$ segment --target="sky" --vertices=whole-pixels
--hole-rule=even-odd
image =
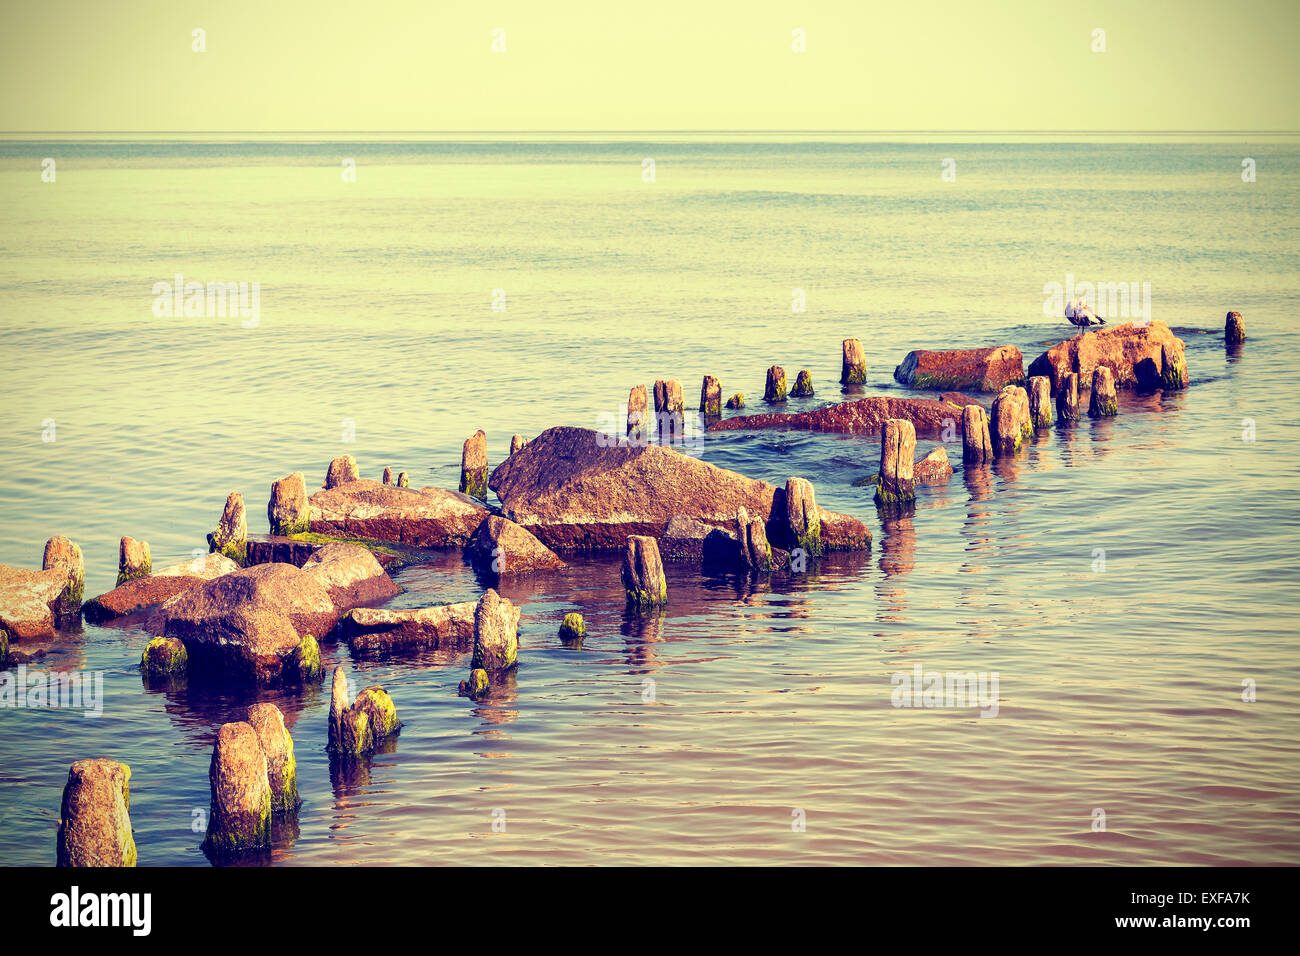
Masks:
[[[0,15],[0,132],[622,131],[821,130],[899,131],[1277,131],[1298,129],[1300,2],[1293,0],[1067,2],[1020,0],[983,4],[968,0],[798,2],[677,0],[650,2],[440,2],[436,0],[229,0],[201,3],[184,0],[5,0]],[[204,52],[193,50],[195,29],[203,29]],[[803,30],[805,52],[795,52],[795,30]],[[1104,52],[1095,52],[1098,30],[1104,30]]]

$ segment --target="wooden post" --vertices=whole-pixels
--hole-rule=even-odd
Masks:
[[[993,449],[996,455],[1014,454],[1020,447],[1025,438],[1032,436],[1033,428],[1030,418],[1028,397],[1025,389],[1019,386],[1009,385],[1004,387],[994,401],[991,414],[990,429]]]
[[[1089,413],[1091,417],[1095,418],[1116,416],[1118,411],[1116,389],[1113,373],[1110,368],[1103,366],[1097,366],[1094,370],[1093,374]]]
[[[621,577],[629,604],[637,608],[648,608],[661,606],[667,603],[667,588],[663,565],[656,539],[649,536],[628,536],[621,571]]]
[[[967,465],[979,465],[993,458],[988,419],[981,405],[965,405],[962,410],[963,462]]]
[[[1225,325],[1225,344],[1229,346],[1236,346],[1241,344],[1246,338],[1243,320],[1241,313],[1237,311],[1229,311],[1226,316]]]
[[[635,385],[630,391],[628,403],[627,424],[627,436],[630,444],[644,444],[648,442],[649,428],[648,395],[645,385]]]
[[[774,365],[767,370],[764,401],[770,404],[777,404],[787,402],[787,396],[786,377],[783,367]]]
[[[486,499],[487,495],[488,468],[485,433],[480,429],[464,442],[462,454],[461,477],[459,487],[460,492],[479,499]]]
[[[1078,373],[1072,372],[1065,377],[1056,398],[1058,421],[1067,422],[1077,421],[1079,417],[1079,378]]]
[[[880,457],[875,500],[877,504],[892,505],[911,501],[915,498],[913,469],[916,445],[915,426],[909,421],[901,419],[888,419],[882,423]]]
[[[842,365],[841,384],[846,385],[857,385],[864,384],[866,379],[865,370],[865,355],[861,341],[856,338],[845,338],[842,343]]]
[[[720,381],[712,375],[706,375],[703,379],[701,392],[700,411],[707,421],[720,418],[722,409],[721,386]]]
[[[1042,429],[1050,428],[1054,423],[1054,416],[1052,404],[1050,381],[1046,376],[1033,376],[1028,379],[1029,408],[1031,421],[1034,427]]]

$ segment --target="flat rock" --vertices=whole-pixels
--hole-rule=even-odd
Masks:
[[[1020,384],[1024,380],[1023,356],[1017,347],[1005,346],[955,350],[913,350],[894,371],[894,379],[900,383],[916,389],[959,389],[968,388],[978,391],[994,392],[1009,384]]]
[[[693,519],[713,527],[732,529],[739,508],[765,521],[782,520],[783,510],[774,508],[775,495],[782,490],[658,445],[622,446],[589,429],[563,426],[548,429],[492,471],[490,485],[502,502],[505,516],[526,528],[549,547],[559,550],[623,550],[629,535],[663,536],[674,517]],[[831,516],[832,537],[826,544],[833,549],[861,548],[871,538],[863,523],[846,516]],[[952,408],[935,402],[951,416]]]
[[[945,448],[940,445],[924,457],[915,461],[913,467],[913,473],[914,481],[925,484],[941,484],[946,482],[954,473]]]
[[[217,552],[212,552],[200,558],[170,566],[146,576],[134,578],[84,604],[83,611],[85,618],[92,623],[100,624],[119,618],[136,614],[160,605],[196,585],[240,569],[233,560]]]
[[[937,438],[948,422],[957,422],[958,416],[952,404],[939,400],[873,396],[806,411],[793,413],[761,414],[734,417],[712,424],[708,430],[786,429],[860,435],[879,436],[882,424],[889,419],[903,419],[911,422],[919,435]]]
[[[395,542],[422,547],[450,547],[466,545],[489,512],[480,502],[461,493],[433,488],[412,489],[383,484],[374,480],[360,479],[312,495],[310,499],[311,532]]]
[[[341,620],[341,634],[356,654],[380,654],[417,648],[445,649],[463,651],[471,649],[474,637],[474,617],[477,603],[473,601],[418,609],[356,608]]]
[[[1117,388],[1182,388],[1188,383],[1183,344],[1163,321],[1154,320],[1145,326],[1130,322],[1095,330],[1088,330],[1049,349],[1033,361],[1027,373],[1031,376],[1041,375],[1050,378],[1052,394],[1057,394],[1070,373],[1079,373],[1079,390],[1091,388],[1093,372],[1098,366],[1111,368]]]
[[[337,610],[343,612],[360,606],[381,602],[397,595],[400,590],[384,570],[371,552],[361,546],[344,543],[330,543],[319,548],[302,564],[302,571],[326,589]]]

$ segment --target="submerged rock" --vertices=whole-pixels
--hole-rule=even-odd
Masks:
[[[301,804],[296,781],[296,763],[292,738],[285,725],[282,712],[273,703],[256,703],[248,708],[246,721],[256,734],[266,759],[268,783],[271,791],[271,808],[273,813],[295,812]]]
[[[885,420],[900,419],[911,421],[919,436],[938,437],[947,425],[956,423],[958,412],[951,404],[939,400],[873,396],[797,413],[771,413],[732,417],[711,425],[708,430],[784,429],[877,436]]]
[[[840,380],[842,385],[859,385],[866,383],[865,355],[861,341],[856,338],[847,338],[842,341],[842,371]]]
[[[581,614],[575,613],[567,613],[561,624],[558,635],[561,641],[567,644],[580,644],[584,638],[586,631],[585,622]]]
[[[316,549],[302,565],[302,571],[325,589],[336,608],[341,612],[364,605],[376,603],[396,596],[400,590],[370,551],[361,546],[344,543],[330,543]]]
[[[491,675],[513,668],[517,664],[518,642],[517,633],[521,610],[507,599],[501,598],[494,589],[488,589],[478,602],[475,609],[473,654],[471,669],[483,668]]]
[[[207,535],[210,551],[224,555],[242,566],[246,561],[247,524],[245,507],[241,492],[232,492],[228,497],[221,517],[215,530]]]
[[[186,674],[188,667],[188,656],[184,643],[177,638],[155,637],[146,646],[142,655],[140,666],[145,677],[152,679],[166,679]]]
[[[331,461],[327,469],[327,473],[322,487],[327,490],[355,481],[359,479],[359,471],[355,458],[349,454],[337,458]]]
[[[1183,342],[1175,336],[1164,322],[1156,320],[1141,326],[1130,322],[1112,327],[1086,331],[1051,348],[1034,360],[1029,369],[1029,375],[1042,375],[1050,378],[1053,393],[1057,395],[1070,372],[1079,373],[1079,388],[1089,388],[1094,369],[1099,366],[1110,367],[1117,388],[1156,388],[1180,389],[1186,387],[1188,381]]]
[[[666,578],[656,539],[650,536],[632,535],[627,538],[621,571],[621,578],[626,594],[628,604],[638,608],[647,608],[665,605],[668,601]]]
[[[151,550],[147,542],[140,541],[124,535],[120,540],[119,549],[119,567],[116,583],[119,586],[130,580],[148,575],[152,572]]]
[[[326,588],[311,575],[289,564],[268,564],[242,569],[193,587],[159,608],[164,636],[181,638],[190,657],[190,675],[221,676],[263,684],[309,680],[319,675],[319,654],[312,636],[330,634],[340,614]]]
[[[341,620],[342,636],[357,655],[389,653],[416,648],[467,650],[472,646],[474,634],[474,613],[478,602],[465,602],[434,607],[413,609],[356,608]]]
[[[203,849],[215,858],[225,858],[248,852],[269,849],[273,799],[268,774],[268,762],[256,730],[247,722],[231,722],[220,727],[212,755],[209,776],[211,792],[210,811]]]
[[[286,536],[304,533],[310,530],[310,510],[303,473],[295,472],[272,483],[267,510],[270,532],[274,536]]]
[[[478,699],[486,695],[490,688],[490,681],[487,672],[481,668],[472,669],[469,679],[460,681],[458,689],[459,696]]]
[[[485,519],[480,525],[468,550],[471,560],[481,571],[499,575],[528,574],[544,571],[564,569],[567,565],[528,530],[508,519],[493,515]]]
[[[913,465],[913,474],[914,482],[930,485],[945,484],[954,473],[945,447],[941,445],[932,450],[928,455],[921,459],[916,460]]]
[[[893,378],[900,383],[916,389],[958,389],[969,388],[977,391],[994,392],[1009,384],[1020,384],[1024,381],[1023,357],[1018,348],[1005,346],[958,350],[917,350],[910,352],[895,370]]]
[[[480,502],[464,494],[435,488],[411,489],[383,485],[373,480],[359,480],[342,487],[316,493],[310,498],[312,532],[331,535],[358,537],[430,548],[465,546],[489,512]],[[507,459],[507,463],[522,456],[525,452]]]
[[[736,410],[745,408],[745,402],[743,393],[736,393],[726,401],[726,408]]]
[[[815,394],[810,374],[807,368],[799,371],[796,378],[796,382],[791,393],[795,397],[811,397]]]
[[[461,473],[459,488],[460,492],[476,499],[485,499],[487,495],[487,486],[488,468],[485,433],[480,428],[463,443]]]
[[[660,446],[618,447],[602,441],[595,431],[561,425],[544,432],[493,471],[491,486],[503,503],[503,514],[532,532],[549,547],[558,550],[623,550],[629,535],[663,536],[673,518],[691,519],[730,531],[739,507],[766,522],[784,523],[784,510],[773,511],[777,488]],[[822,512],[822,542],[830,550],[851,550],[870,546],[870,532],[856,519]]]
[[[62,867],[134,867],[137,862],[137,853],[129,814],[130,802],[129,786],[131,774],[129,765],[106,759],[87,759],[72,763],[63,793],[57,837],[57,866]]]

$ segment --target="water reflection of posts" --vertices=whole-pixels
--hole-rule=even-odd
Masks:
[[[659,665],[657,656],[653,651],[653,646],[662,640],[663,619],[664,613],[661,609],[637,611],[629,606],[624,610],[620,633],[624,636],[629,673],[638,674],[655,671]]]
[[[969,502],[962,528],[963,535],[969,540],[965,548],[966,556],[959,568],[960,572],[971,575],[962,585],[959,599],[962,606],[973,610],[987,608],[987,584],[979,577],[986,567],[986,559],[994,548],[992,511],[989,505],[994,495],[992,475],[987,465],[967,466],[963,474],[963,480],[969,494]],[[974,634],[985,635],[989,629],[989,619],[974,618],[971,622],[975,629]]]
[[[905,591],[899,579],[909,573],[915,565],[916,537],[913,521],[915,510],[914,502],[906,505],[879,508],[881,524],[879,568],[884,576],[876,588],[878,601],[877,619],[881,621],[901,622],[906,620],[907,605]]]

